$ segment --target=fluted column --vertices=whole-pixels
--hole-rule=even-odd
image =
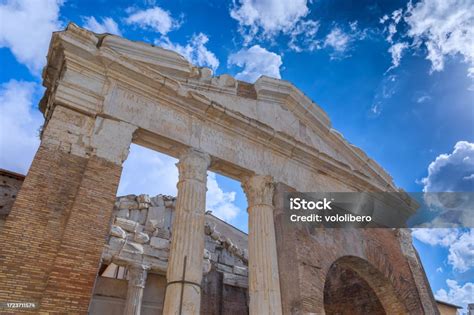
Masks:
[[[249,249],[249,279],[250,315],[270,314],[275,315],[282,314],[281,298],[275,232],[273,217],[273,205],[272,201],[274,188],[271,176],[265,176],[257,175],[245,179],[242,183],[243,188],[247,196],[248,203],[249,223],[248,247]]]
[[[191,149],[181,156],[177,165],[179,172],[178,192],[172,229],[172,237],[167,274],[167,286],[164,305],[163,314],[177,315],[199,314],[200,310],[202,270],[204,243],[205,200],[206,194],[207,172],[210,162],[210,155]]]
[[[142,265],[131,265],[128,269],[128,287],[125,307],[124,311],[124,315],[139,315],[141,311],[143,292],[145,287],[147,275],[147,268]]]

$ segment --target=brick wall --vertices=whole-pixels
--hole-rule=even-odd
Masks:
[[[0,236],[0,241],[3,245],[0,249],[0,301],[23,302],[35,302],[40,304],[40,311],[72,312],[86,313],[108,227],[121,170],[119,166],[96,157],[85,158],[40,146],[27,176]],[[59,297],[56,292],[62,292]]]

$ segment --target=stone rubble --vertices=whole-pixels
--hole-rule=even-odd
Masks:
[[[141,265],[157,273],[166,273],[172,233],[171,229],[176,198],[164,195],[151,196],[144,194],[139,195],[129,195],[117,197],[113,213],[113,218],[108,241],[102,256],[104,263],[113,263],[124,266]],[[210,219],[211,214],[207,211],[205,227],[205,248],[203,254],[203,273],[207,274],[213,269],[224,274],[225,283],[234,286],[247,288],[248,266],[248,252],[246,248],[237,246],[231,238],[220,231],[220,225],[224,223],[217,219]]]

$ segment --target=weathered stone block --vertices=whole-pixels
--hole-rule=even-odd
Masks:
[[[245,288],[248,288],[248,279],[249,278],[238,275],[237,275],[230,273],[224,273],[223,278],[223,283],[228,285]]]
[[[118,218],[118,216],[115,220],[115,225],[119,226],[125,230],[126,231],[131,232],[135,232],[137,229],[139,225],[138,222],[122,218]]]
[[[158,237],[152,237],[150,241],[150,246],[157,249],[169,249],[170,243],[170,241],[169,240]]]
[[[248,269],[244,267],[237,266],[233,266],[233,273],[239,275],[247,277],[248,275]]]
[[[135,201],[130,200],[126,199],[122,200],[121,200],[119,205],[119,209],[138,209],[138,203]]]
[[[120,238],[125,239],[127,235],[126,233],[120,226],[112,225],[110,233],[113,236]]]
[[[162,195],[157,195],[157,196],[150,198],[151,204],[152,206],[157,207],[164,207],[165,205]]]
[[[233,273],[233,269],[232,266],[228,266],[223,264],[218,263],[217,266],[217,270],[222,272]]]
[[[138,232],[134,234],[134,238],[133,238],[135,242],[142,244],[146,243],[150,240],[149,236],[145,233],[141,232]]]

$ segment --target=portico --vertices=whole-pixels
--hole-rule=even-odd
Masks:
[[[27,299],[38,302],[40,312],[73,312],[86,313],[107,231],[122,166],[132,142],[178,158],[179,184],[167,272],[167,288],[164,304],[164,314],[199,314],[204,244],[204,223],[207,171],[211,170],[241,181],[248,199],[249,227],[249,278],[250,314],[282,314],[284,297],[274,218],[276,184],[281,183],[298,191],[398,191],[389,175],[360,149],[352,145],[333,129],[325,112],[289,82],[262,76],[253,85],[239,81],[228,75],[212,76],[209,69],[196,67],[174,52],[110,35],[97,35],[71,24],[65,31],[54,33],[44,74],[45,93],[40,106],[45,118],[40,147],[0,238],[0,242],[7,245],[0,249],[0,300]],[[148,266],[131,266],[126,309],[126,314],[139,314],[143,288]],[[32,217],[25,215],[33,208],[38,211]]]

